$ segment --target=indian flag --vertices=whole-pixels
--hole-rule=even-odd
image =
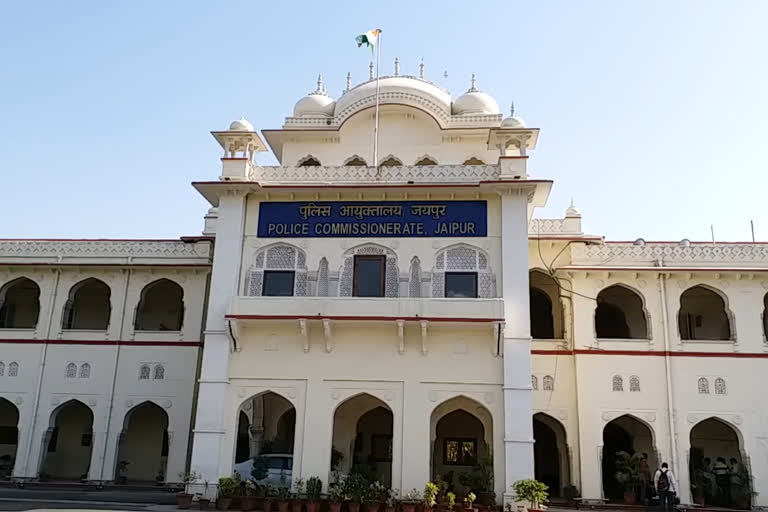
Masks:
[[[372,53],[378,41],[378,37],[381,32],[381,29],[375,29],[367,32],[356,37],[356,40],[358,47],[365,45],[370,48]]]

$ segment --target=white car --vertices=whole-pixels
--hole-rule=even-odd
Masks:
[[[268,471],[268,476],[257,483],[266,483],[274,485],[289,487],[291,486],[292,472],[292,454],[282,453],[271,453],[258,456],[267,459]],[[251,474],[253,469],[253,459],[249,459],[234,466],[234,472],[242,481],[249,480],[254,480]]]

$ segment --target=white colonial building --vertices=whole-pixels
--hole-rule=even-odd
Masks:
[[[399,489],[423,488],[425,482],[442,476],[460,490],[470,480],[506,501],[516,480],[533,476],[549,484],[556,496],[574,484],[585,498],[621,497],[614,466],[616,451],[647,453],[651,469],[666,460],[678,474],[683,502],[692,502],[690,468],[721,457],[750,471],[759,504],[768,504],[768,408],[760,390],[768,383],[765,309],[768,304],[768,245],[684,242],[609,242],[583,232],[581,214],[571,206],[562,219],[533,219],[534,208],[545,204],[552,183],[529,169],[527,153],[535,148],[539,132],[513,114],[505,118],[494,99],[474,86],[457,98],[420,76],[403,76],[381,78],[378,161],[373,161],[376,80],[371,79],[331,99],[323,85],[299,101],[281,129],[258,132],[244,119],[213,135],[224,150],[221,175],[193,185],[211,203],[202,237],[172,241],[0,240],[0,437],[4,472],[17,478],[175,480],[179,471],[192,468],[211,481],[232,473],[234,465],[262,452],[282,453],[293,478],[319,476],[327,486],[336,473],[358,468]],[[256,165],[254,155],[270,147],[278,166]]]

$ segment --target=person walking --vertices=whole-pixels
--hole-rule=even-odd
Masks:
[[[715,474],[715,481],[719,491],[720,505],[726,507],[730,507],[731,498],[730,494],[730,477],[729,470],[724,457],[717,457],[716,461],[712,468],[712,472]]]
[[[673,472],[669,469],[668,465],[665,461],[657,471],[654,476],[654,487],[659,497],[661,506],[663,512],[674,512],[674,499],[677,492],[677,482]]]

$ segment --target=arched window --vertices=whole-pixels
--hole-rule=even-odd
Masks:
[[[489,263],[488,256],[481,250],[472,246],[463,244],[444,249],[437,253],[432,274],[432,297],[464,298],[469,297],[489,298],[496,297],[496,280]]]
[[[298,161],[297,167],[316,166],[321,166],[321,164],[319,160],[314,157],[310,155],[307,155],[307,156]]]
[[[633,374],[630,378],[629,382],[630,388],[630,392],[640,392],[640,380],[638,376]]]
[[[155,380],[163,380],[164,378],[164,366],[161,364],[157,364],[154,369],[154,373],[153,378]]]
[[[307,296],[307,278],[306,255],[301,249],[289,244],[277,244],[259,250],[255,254],[254,262],[246,273],[245,294],[249,296]]]
[[[344,166],[367,166],[367,164],[365,160],[359,156],[358,155],[354,155],[348,159],[344,162]]]
[[[538,379],[535,375],[531,375],[531,382],[532,390],[536,391],[537,389],[538,391]]]
[[[437,161],[429,156],[425,156],[421,158],[414,164],[417,166],[432,166],[437,165]]]
[[[486,165],[485,162],[473,156],[463,162],[463,165]]]
[[[597,306],[595,314],[595,323],[596,337],[606,339],[648,339],[647,317],[641,296],[623,285],[613,285],[602,290],[597,297]]]
[[[146,285],[142,291],[141,296],[136,312],[135,330],[166,331],[177,331],[181,330],[184,312],[183,289],[177,283],[163,278]]]
[[[686,290],[680,297],[680,310],[678,315],[679,331],[682,340],[732,340],[730,317],[724,299],[720,294],[707,287],[698,285]]]
[[[399,270],[396,253],[390,249],[376,244],[366,244],[347,250],[344,254],[339,283],[339,295],[343,297],[357,296],[380,297],[399,297]]]
[[[380,166],[402,166],[403,164],[401,160],[397,158],[392,155],[390,155],[383,159],[379,165]]]
[[[110,301],[111,291],[108,285],[99,279],[89,278],[74,285],[69,292],[69,297],[64,307],[63,322],[63,329],[107,330],[109,322],[111,307]]]
[[[614,375],[612,379],[612,390],[615,392],[623,392],[623,378],[619,375]]]
[[[80,378],[89,378],[90,376],[91,371],[91,367],[89,363],[84,363],[80,366],[79,377]]]
[[[40,307],[39,297],[40,293],[40,288],[35,282],[27,278],[22,277],[8,283],[0,289],[0,328],[33,329],[37,325]]]
[[[76,378],[77,374],[77,365],[73,363],[69,363],[66,367],[66,378]]]
[[[0,362],[0,376],[4,376],[5,372],[5,364],[2,362]]]
[[[564,339],[563,324],[563,309],[560,299],[560,286],[557,281],[545,273],[538,270],[532,270],[529,274],[530,287],[529,292],[529,303],[531,335],[535,339]]]
[[[698,379],[698,393],[701,394],[709,394],[710,392],[708,379],[704,377],[702,377]]]
[[[715,394],[721,395],[725,395],[727,392],[725,379],[719,377],[715,379],[714,384]]]
[[[414,256],[411,261],[409,276],[409,297],[421,297],[422,293],[421,287],[422,283],[422,274],[420,261],[418,257]]]
[[[150,369],[149,365],[144,364],[140,366],[139,376],[139,380],[148,380],[150,377]]]
[[[18,376],[18,374],[19,366],[17,362],[11,362],[8,367],[8,376],[10,377],[14,377]]]
[[[554,389],[554,378],[549,375],[545,375],[543,379],[543,390],[546,391],[553,391]]]

